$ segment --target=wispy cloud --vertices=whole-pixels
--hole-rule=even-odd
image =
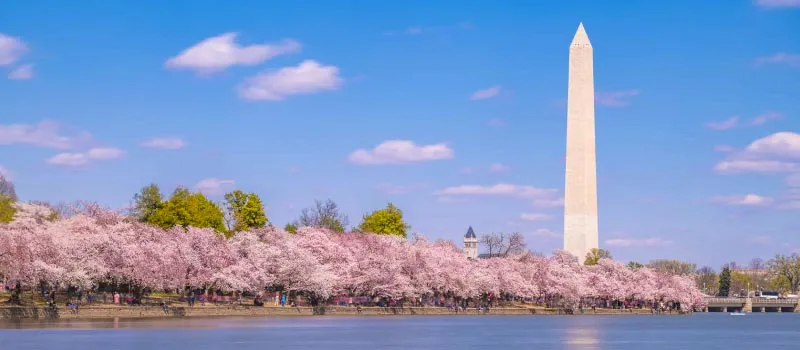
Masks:
[[[501,85],[496,85],[485,89],[479,90],[473,93],[470,98],[472,100],[483,100],[493,98],[501,93]]]
[[[94,148],[82,153],[60,153],[46,160],[48,164],[64,166],[79,166],[88,164],[92,161],[102,161],[115,159],[123,157],[125,153],[121,149],[110,147],[102,147],[98,148]]]
[[[8,74],[8,78],[12,80],[28,80],[34,78],[33,64],[24,64],[19,66],[14,69]]]
[[[447,32],[469,30],[475,28],[472,24],[467,22],[464,22],[453,25],[437,26],[426,26],[416,25],[407,27],[403,29],[385,31],[383,34],[387,36],[417,36],[425,34],[439,33],[443,33]]]
[[[509,167],[503,164],[499,163],[495,163],[490,165],[490,172],[495,173],[501,173],[510,171]]]
[[[616,247],[632,247],[639,246],[660,247],[672,245],[672,241],[667,240],[660,238],[647,238],[643,239],[623,238],[616,238],[604,241],[606,245]]]
[[[157,148],[171,150],[175,150],[183,148],[186,146],[186,142],[182,139],[178,137],[161,137],[157,138],[154,138],[144,142],[142,144],[143,147],[153,148]]]
[[[488,126],[498,128],[507,126],[506,125],[506,124],[503,120],[497,119],[492,119],[488,121]]]
[[[757,6],[765,8],[773,9],[782,8],[796,8],[800,7],[800,0],[754,0],[753,3]]]
[[[774,199],[770,197],[762,196],[754,194],[748,194],[744,195],[739,195],[716,197],[711,200],[717,203],[728,205],[743,206],[764,206],[773,203]]]
[[[706,127],[713,130],[725,130],[733,128],[737,126],[739,118],[738,116],[733,116],[723,121],[717,122],[710,122],[706,124]]]
[[[631,89],[631,90],[613,91],[597,92],[595,98],[595,102],[600,105],[604,106],[615,107],[622,107],[629,106],[631,103],[630,99],[635,96],[639,95],[639,90],[635,89]]]
[[[553,215],[542,213],[523,213],[520,215],[520,219],[528,221],[546,221],[554,219]]]
[[[759,57],[755,59],[755,64],[759,66],[771,64],[781,64],[796,68],[800,66],[800,54],[796,54],[780,52],[770,56]]]
[[[36,124],[10,124],[4,125],[0,124],[0,145],[7,145],[22,144],[55,149],[69,149],[74,148],[91,140],[91,135],[87,132],[69,130],[56,122],[47,120]]]
[[[727,145],[715,145],[714,147],[714,151],[717,152],[721,152],[726,153],[735,151],[735,148],[731,146]]]
[[[564,234],[557,232],[553,231],[549,229],[544,228],[540,228],[531,233],[531,235],[538,237],[548,238],[551,239],[555,239],[562,238]]]
[[[235,180],[230,180],[215,178],[206,178],[197,183],[194,188],[199,192],[203,193],[207,195],[220,195],[233,188],[235,184]]]
[[[706,127],[709,129],[718,131],[727,130],[739,127],[750,127],[762,125],[770,121],[779,119],[782,117],[782,113],[771,111],[769,111],[756,116],[748,121],[744,122],[741,121],[739,116],[733,116],[723,121],[706,123]]]

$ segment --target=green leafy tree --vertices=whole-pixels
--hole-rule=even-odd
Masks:
[[[782,277],[786,284],[788,284],[789,289],[792,293],[796,293],[800,287],[800,256],[796,253],[791,255],[778,255],[769,262],[770,269],[773,275]]]
[[[638,262],[634,261],[630,261],[626,266],[630,269],[635,270],[642,268],[644,265]]]
[[[722,271],[719,277],[719,283],[718,296],[725,297],[729,296],[730,292],[731,282],[731,272],[729,267],[725,266]]]
[[[17,210],[13,205],[14,202],[18,200],[13,183],[0,173],[0,223],[7,223],[11,222]]]
[[[199,228],[212,228],[217,231],[222,233],[226,232],[224,221],[224,214],[219,206],[201,193],[193,193],[185,188],[177,188],[171,196],[171,197],[149,216],[147,222],[154,225],[167,229],[176,226],[181,226],[185,228],[191,226]]]
[[[590,266],[593,265],[597,265],[601,259],[612,259],[610,252],[606,250],[598,248],[593,248],[587,253],[584,265]]]
[[[348,217],[340,212],[337,204],[333,200],[329,199],[324,202],[317,200],[315,203],[315,207],[303,209],[300,216],[297,221],[297,226],[302,226],[326,228],[335,232],[343,232],[346,230],[348,223]]]
[[[389,203],[385,208],[376,210],[363,216],[363,220],[359,225],[357,229],[362,232],[367,232],[377,234],[394,235],[402,237],[407,237],[407,230],[411,227],[404,221],[402,211],[391,203]]]
[[[13,205],[14,201],[9,197],[4,196],[0,195],[0,223],[7,223],[11,222],[15,214],[17,209]]]
[[[225,194],[225,198],[227,213],[228,227],[231,232],[236,232],[256,228],[264,227],[268,222],[262,202],[258,195],[254,193],[246,193],[240,190],[236,190]]]
[[[730,290],[740,295],[748,295],[750,287],[756,287],[753,283],[752,278],[748,274],[736,271],[731,271],[731,285]]]
[[[13,182],[8,179],[0,172],[0,196],[9,198],[12,201],[17,201],[18,199]]]
[[[690,275],[695,273],[697,268],[696,264],[688,262],[677,260],[661,259],[650,261],[647,265],[648,267],[657,271],[673,275]]]
[[[293,223],[289,223],[285,225],[284,230],[285,231],[292,234],[296,234],[298,229],[296,225]]]
[[[140,222],[150,222],[150,218],[164,205],[164,200],[159,188],[156,184],[151,184],[142,188],[139,193],[136,194],[133,199],[134,203],[133,208],[131,211],[132,216],[136,217]]]
[[[713,295],[717,294],[719,283],[719,277],[712,267],[704,266],[697,270],[695,277],[696,284],[699,289],[703,290],[704,293],[708,295]]]

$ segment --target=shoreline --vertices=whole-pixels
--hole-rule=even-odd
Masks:
[[[678,313],[654,314],[648,309],[633,309],[629,310],[609,309],[586,310],[582,313],[566,314],[555,309],[510,307],[502,308],[492,308],[487,311],[473,309],[454,311],[438,307],[356,307],[329,306],[313,308],[308,306],[292,307],[240,305],[228,306],[197,306],[193,307],[177,306],[172,307],[166,312],[159,306],[107,306],[87,306],[79,309],[77,313],[71,312],[60,306],[55,312],[43,307],[31,306],[0,306],[0,321],[33,320],[86,320],[197,318],[234,317],[316,317],[335,316],[362,317],[395,316],[537,316],[623,315],[681,315]]]

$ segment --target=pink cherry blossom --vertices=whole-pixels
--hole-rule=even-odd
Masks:
[[[577,258],[563,251],[556,251],[549,257],[521,254],[500,258],[469,260],[453,242],[441,240],[432,243],[417,234],[410,239],[362,233],[338,233],[316,228],[303,227],[294,235],[272,227],[236,233],[230,240],[210,229],[176,227],[166,230],[133,221],[120,214],[89,206],[72,217],[52,221],[48,207],[19,203],[17,215],[11,223],[0,225],[0,274],[8,281],[31,287],[41,282],[89,289],[102,282],[113,280],[155,289],[212,288],[230,291],[259,291],[271,287],[311,294],[323,299],[339,295],[382,297],[397,299],[442,296],[469,298],[506,294],[529,299],[545,298],[565,307],[575,307],[587,298],[611,300],[674,301],[684,310],[703,305],[704,299],[691,277],[665,275],[646,268],[632,270],[614,260],[602,259],[594,266],[582,266]]]

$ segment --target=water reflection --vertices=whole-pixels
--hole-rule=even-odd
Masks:
[[[593,349],[600,349],[599,344],[599,331],[591,325],[587,324],[577,324],[573,326],[580,327],[578,328],[565,329],[565,341],[566,349],[578,349],[582,350]]]

